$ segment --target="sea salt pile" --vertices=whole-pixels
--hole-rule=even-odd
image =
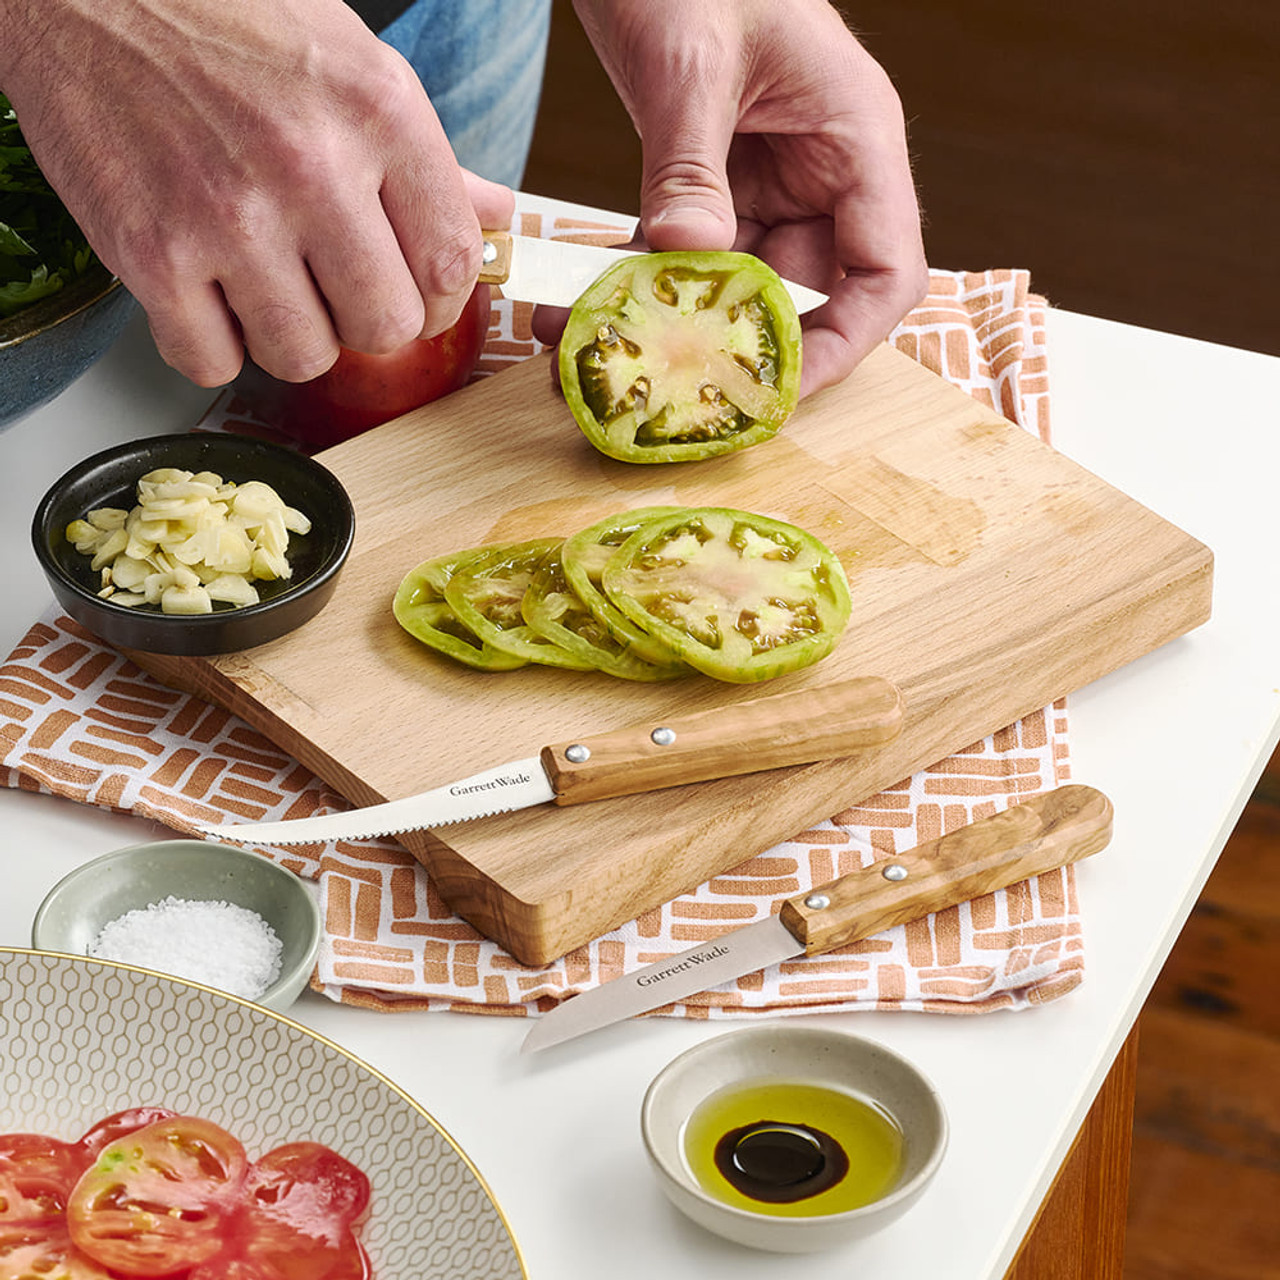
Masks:
[[[255,1001],[280,977],[282,944],[271,926],[253,911],[222,901],[191,901],[170,896],[144,909],[132,910],[105,925],[87,953],[93,957],[136,965],[201,983]]]

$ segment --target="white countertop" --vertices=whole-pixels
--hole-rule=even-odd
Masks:
[[[936,1082],[951,1115],[952,1145],[937,1181],[911,1213],[876,1238],[796,1262],[729,1244],[688,1223],[667,1204],[646,1166],[638,1129],[640,1098],[653,1075],[682,1049],[735,1026],[652,1019],[623,1025],[539,1055],[518,1056],[525,1021],[451,1014],[383,1014],[343,1008],[307,992],[291,1015],[351,1051],[418,1099],[476,1163],[511,1225],[532,1280],[774,1278],[803,1264],[807,1279],[946,1276],[949,1280],[1000,1280],[1262,769],[1280,732],[1280,564],[1270,519],[1280,465],[1280,360],[1066,313],[1051,313],[1048,328],[1055,443],[1065,453],[1208,544],[1216,555],[1214,618],[1204,626],[1070,697],[1072,777],[1105,790],[1117,810],[1113,844],[1077,869],[1088,961],[1085,982],[1066,998],[1035,1011],[962,1018],[898,1013],[857,1013],[807,1018],[882,1040],[917,1061]],[[0,522],[7,548],[0,560],[0,645],[5,655],[52,600],[29,547],[29,521],[40,495],[70,462],[123,439],[189,428],[212,397],[162,366],[139,319],[105,358],[55,401],[0,435]],[[47,889],[75,865],[116,847],[172,834],[154,824],[24,792],[0,790],[5,888],[0,898],[0,945],[28,946],[31,918]]]

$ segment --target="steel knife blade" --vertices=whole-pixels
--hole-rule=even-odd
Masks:
[[[484,235],[485,259],[478,280],[502,287],[503,295],[516,300],[570,308],[588,287],[611,266],[642,251],[485,231]],[[783,279],[800,315],[817,308],[828,301],[828,295],[798,283]]]
[[[842,758],[889,741],[899,732],[905,710],[898,687],[879,677],[860,677],[829,685],[784,692],[543,747],[539,754],[495,767],[420,794],[337,814],[267,823],[200,824],[201,834],[231,841],[286,845],[341,839],[359,839],[445,825],[548,802],[567,805],[822,760]]]
[[[778,913],[573,996],[537,1019],[523,1041],[522,1052],[544,1049],[802,955],[817,955],[1096,853],[1109,843],[1112,826],[1112,804],[1102,792],[1084,785],[1068,785],[1035,796],[1022,803],[784,901]]]

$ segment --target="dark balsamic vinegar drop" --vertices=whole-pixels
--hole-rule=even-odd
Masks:
[[[762,1120],[727,1131],[717,1143],[714,1155],[715,1164],[727,1181],[745,1196],[767,1203],[790,1203],[816,1195],[838,1183],[848,1173],[849,1161],[842,1147],[829,1134],[806,1125]]]
[[[732,1083],[708,1096],[694,1108],[683,1129],[682,1140],[687,1168],[702,1188],[723,1202],[758,1213],[784,1217],[814,1217],[856,1209],[891,1191],[904,1162],[904,1135],[891,1115],[872,1100],[839,1089],[776,1077],[756,1077]]]

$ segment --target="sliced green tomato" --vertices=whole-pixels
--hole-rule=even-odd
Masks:
[[[486,643],[526,661],[575,670],[593,670],[592,664],[534,631],[526,622],[520,608],[534,574],[545,557],[560,546],[561,539],[542,539],[494,548],[469,559],[452,574],[444,588],[445,599],[459,620]]]
[[[851,605],[847,581],[839,559],[820,540],[793,525],[756,514],[724,508],[692,508],[646,522],[611,555],[603,571],[603,587],[610,600],[634,622],[677,652],[686,663],[713,678],[738,683],[765,680],[812,664],[830,653],[850,617]]]
[[[533,575],[521,605],[522,616],[533,631],[571,654],[578,656],[595,668],[614,677],[649,682],[675,678],[693,673],[687,665],[671,658],[661,664],[646,661],[617,640],[581,600],[568,583],[558,549],[548,553]]]
[[[743,253],[686,251],[635,255],[611,268],[585,291],[573,308],[559,346],[560,381],[568,406],[589,441],[605,455],[628,462],[655,463],[704,459],[757,444],[774,436],[791,414],[798,400],[801,362],[801,329],[795,307],[780,278],[763,261]]]
[[[686,511],[685,507],[656,506],[625,511],[611,516],[570,536],[561,547],[560,558],[567,583],[579,600],[625,650],[635,655],[641,660],[661,666],[676,664],[687,671],[687,664],[681,662],[667,645],[639,627],[621,612],[605,595],[601,582],[604,566],[615,550],[644,524],[658,517]]]
[[[400,625],[418,641],[458,661],[477,669],[494,671],[515,669],[527,665],[525,660],[509,652],[486,643],[461,621],[444,597],[445,586],[459,566],[490,549],[475,548],[428,560],[418,565],[405,576],[398,588],[393,601],[393,613]]]

